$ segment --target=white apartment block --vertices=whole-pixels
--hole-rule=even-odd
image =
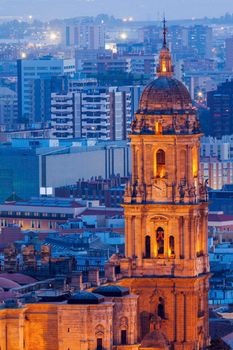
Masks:
[[[208,181],[208,186],[215,190],[222,189],[223,185],[228,184],[232,184],[233,182],[233,161],[219,161],[215,158],[211,158],[209,159],[205,159],[201,160],[200,167],[200,173],[201,177]]]
[[[65,139],[70,138],[81,137],[81,131],[80,98],[80,94],[75,93],[59,94],[53,93],[51,97],[51,117],[52,137],[57,138],[63,138]]]
[[[65,31],[65,42],[66,46],[75,46],[76,48],[87,49],[103,49],[105,46],[105,26],[102,24],[94,24],[89,23],[85,24],[77,24],[66,26]]]
[[[208,186],[214,189],[221,189],[224,184],[233,184],[233,134],[228,136],[223,136],[220,140],[213,137],[203,137],[201,141],[201,145],[200,154],[201,158],[200,171],[200,175],[204,177],[205,180],[208,180]]]
[[[219,139],[212,137],[202,137],[201,142],[201,147],[200,152],[201,158],[210,157],[215,157],[223,161],[231,159],[233,159],[233,135],[226,135]]]
[[[110,93],[108,88],[97,88],[93,89],[87,89],[82,92],[82,137],[87,138],[96,138],[102,140],[110,140]]]
[[[0,124],[10,128],[12,127],[17,118],[17,111],[18,113],[17,106],[17,93],[14,91],[6,87],[0,87]]]

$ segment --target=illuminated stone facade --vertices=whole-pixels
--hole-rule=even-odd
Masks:
[[[164,29],[164,45],[161,51],[158,78],[149,84],[145,89],[142,96],[139,110],[132,125],[131,141],[132,153],[132,180],[127,186],[125,194],[125,257],[113,256],[106,265],[107,285],[98,287],[99,279],[95,277],[97,288],[90,291],[75,294],[66,302],[53,302],[29,304],[17,309],[3,309],[0,313],[0,350],[144,350],[148,349],[161,350],[204,350],[209,343],[208,324],[208,292],[209,266],[207,246],[207,214],[208,210],[206,185],[199,177],[199,151],[201,135],[195,110],[192,106],[190,95],[183,84],[173,78],[173,70],[170,53],[166,46],[166,32]]]
[[[127,342],[135,345],[128,347],[122,345],[122,349],[138,350],[136,325],[137,323],[137,302],[138,296],[127,294],[129,295],[114,297],[106,297],[104,301],[96,303],[91,300],[87,302],[74,301],[74,304],[65,303],[46,303],[28,304],[21,308],[16,308],[4,309],[0,311],[0,350],[86,350],[107,349],[121,349],[112,345],[114,344],[121,344],[123,337],[127,334]],[[84,298],[90,298],[87,293],[80,293],[84,294]]]
[[[164,46],[161,51],[158,72],[158,78],[149,84],[143,92],[139,109],[132,127],[131,141],[132,153],[132,182],[128,185],[125,195],[125,237],[126,241],[125,258],[111,263],[119,264],[122,280],[116,283],[130,288],[131,292],[139,296],[138,331],[140,342],[151,333],[151,322],[156,319],[154,330],[157,323],[166,336],[172,349],[179,350],[205,349],[209,342],[208,327],[208,288],[209,268],[207,239],[208,235],[207,226],[207,217],[208,209],[206,184],[199,178],[199,152],[201,135],[195,110],[192,105],[190,96],[184,85],[172,77],[173,73],[170,54],[164,39]]]

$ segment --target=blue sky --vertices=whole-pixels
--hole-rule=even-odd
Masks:
[[[136,19],[160,19],[164,11],[168,19],[200,17],[208,16],[211,17],[215,16],[217,17],[227,12],[233,13],[233,0],[116,0],[32,0],[0,0],[0,16],[9,15],[31,15],[44,19],[59,17],[71,17],[82,15],[95,15],[99,13],[106,13],[111,14],[117,17],[132,16]]]

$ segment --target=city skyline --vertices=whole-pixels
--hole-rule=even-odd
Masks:
[[[183,0],[179,0],[175,2],[172,0],[165,0],[162,2],[150,0],[126,0],[121,2],[114,3],[114,0],[67,0],[65,9],[61,0],[51,0],[47,1],[43,0],[34,0],[30,1],[26,0],[0,0],[0,6],[1,16],[27,16],[31,15],[37,18],[44,19],[85,16],[94,16],[100,13],[107,13],[107,14],[122,18],[131,16],[136,20],[159,20],[165,11],[168,20],[181,19],[186,19],[208,17],[218,17],[225,14],[226,12],[233,13],[233,3],[229,0],[204,0],[193,0],[190,5],[190,1]]]

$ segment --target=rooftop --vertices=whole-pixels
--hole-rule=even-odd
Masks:
[[[101,295],[94,293],[83,291],[76,293],[71,296],[68,301],[68,304],[98,304],[104,302],[104,297]]]

